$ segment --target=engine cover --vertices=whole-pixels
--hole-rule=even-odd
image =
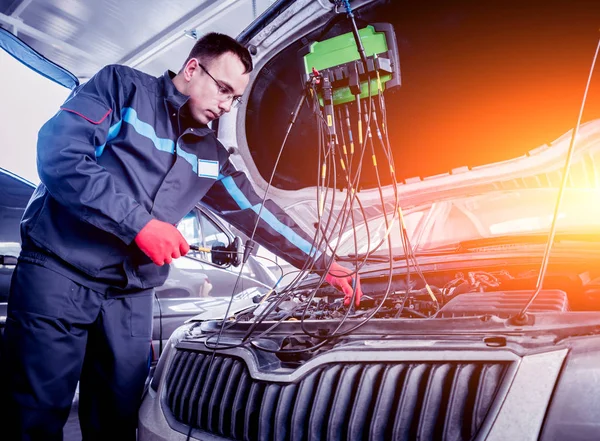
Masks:
[[[526,304],[535,291],[533,290],[515,290],[513,291],[500,291],[467,293],[461,294],[449,301],[439,312],[438,317],[446,318],[472,316],[487,314],[491,314],[503,318],[507,318],[519,312]],[[532,312],[565,312],[569,310],[567,294],[563,290],[547,289],[540,292],[528,310]]]

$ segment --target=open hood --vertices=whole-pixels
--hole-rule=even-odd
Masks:
[[[569,142],[569,133],[576,121],[597,39],[597,19],[600,15],[600,3],[577,1],[573,3],[552,1],[528,3],[526,12],[522,2],[485,3],[432,1],[417,5],[408,2],[362,0],[351,2],[359,28],[373,23],[390,23],[394,29],[398,48],[401,86],[385,93],[390,141],[393,150],[402,206],[410,206],[436,198],[488,189],[527,186],[557,186]],[[300,0],[280,2],[239,37],[253,52],[255,69],[242,107],[221,118],[218,133],[225,145],[238,150],[240,167],[246,167],[258,188],[266,188],[294,107],[303,91],[302,54],[305,46],[351,31],[351,26],[342,6],[337,10],[331,2]],[[310,108],[303,106],[285,147],[268,195],[289,211],[298,222],[312,231],[316,213],[314,187],[319,177],[317,123]],[[598,122],[591,122],[580,130],[579,152],[573,166],[573,179],[596,187],[594,157],[597,153]],[[364,204],[379,203],[376,179],[368,153],[358,187]],[[588,95],[584,122],[600,117],[600,79],[596,78]],[[381,178],[387,195],[391,194],[389,174]],[[338,183],[343,181],[342,169],[338,167]]]
[[[389,23],[394,27],[398,50],[401,86],[386,94],[390,139],[395,154],[398,179],[402,181],[416,177],[424,178],[464,167],[473,167],[521,156],[533,148],[555,140],[575,124],[597,40],[597,19],[600,15],[600,4],[588,2],[529,2],[525,12],[522,2],[512,1],[479,5],[472,2],[452,2],[428,1],[418,6],[404,2],[363,0],[351,2],[359,27],[379,23]],[[232,132],[231,119],[235,120],[236,139],[228,139],[233,145],[238,144],[246,162],[251,162],[262,179],[268,180],[295,105],[303,91],[302,71],[302,51],[307,45],[349,32],[352,26],[342,7],[338,11],[331,1],[298,0],[277,3],[277,8],[239,37],[252,49],[256,68],[245,100],[248,104],[236,115],[227,115],[228,126],[221,131],[224,137]],[[315,185],[317,176],[317,130],[312,111],[304,106],[285,148],[274,182],[277,188],[294,190]],[[600,87],[594,84],[587,103],[586,121],[600,116],[600,99],[592,93]],[[363,189],[376,187],[375,174],[366,166],[361,179]]]

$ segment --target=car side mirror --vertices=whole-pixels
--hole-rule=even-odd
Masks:
[[[226,246],[223,242],[215,242],[211,249],[211,257],[212,263],[219,265],[230,265],[237,267],[241,264],[243,257],[242,240],[240,237],[236,236],[230,245]]]

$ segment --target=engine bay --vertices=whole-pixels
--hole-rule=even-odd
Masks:
[[[508,318],[520,311],[535,292],[539,268],[516,267],[472,269],[431,273],[426,275],[427,285],[421,279],[396,276],[391,281],[389,291],[387,278],[364,278],[362,282],[363,296],[359,306],[350,308],[345,306],[340,292],[326,284],[317,289],[311,288],[298,288],[290,292],[274,293],[254,300],[260,305],[253,310],[242,313],[236,319],[240,321],[333,320],[374,318],[379,319],[416,318],[423,319],[494,315],[500,318]],[[549,270],[543,287],[528,310],[535,312],[595,311],[600,309],[600,275],[597,270],[592,271],[579,268],[563,269],[556,267]]]

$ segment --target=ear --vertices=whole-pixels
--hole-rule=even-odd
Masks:
[[[183,77],[184,77],[186,81],[190,81],[193,75],[200,69],[198,65],[198,61],[194,58],[191,58],[185,65],[183,69]]]

